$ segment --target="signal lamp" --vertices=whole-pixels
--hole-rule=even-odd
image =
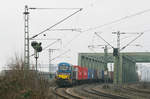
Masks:
[[[113,56],[118,56],[118,48],[114,48],[113,51]]]
[[[42,46],[41,45],[42,43],[41,42],[39,43],[35,41],[34,40],[31,44],[31,45],[37,52],[41,52],[42,50]]]

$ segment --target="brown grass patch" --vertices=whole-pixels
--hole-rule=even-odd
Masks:
[[[49,94],[49,89],[50,85],[49,82],[39,75],[36,71],[32,70],[26,70],[24,67],[24,62],[20,59],[16,58],[15,61],[10,64],[9,63],[10,69],[11,70],[6,71],[4,76],[1,76],[0,79],[0,99],[48,99],[50,97]]]

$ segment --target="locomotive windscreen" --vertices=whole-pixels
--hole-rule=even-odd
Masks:
[[[58,69],[64,71],[68,71],[69,70],[70,72],[71,68],[70,64],[66,63],[61,63],[58,65]]]
[[[59,70],[68,70],[69,68],[69,67],[65,65],[61,65],[60,67],[59,65]]]

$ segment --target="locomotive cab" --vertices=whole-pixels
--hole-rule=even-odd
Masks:
[[[56,77],[57,81],[57,84],[60,86],[65,86],[73,84],[72,83],[72,77],[71,79],[72,75],[72,65],[68,63],[62,62],[58,64],[58,69]]]
[[[57,78],[60,79],[66,80],[70,79],[71,75],[71,73],[72,69],[70,64],[63,62],[64,63],[59,63],[58,65]]]

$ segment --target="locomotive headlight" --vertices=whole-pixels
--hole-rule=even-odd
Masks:
[[[66,74],[69,76],[70,76],[70,73]]]
[[[62,73],[62,75],[66,75],[66,73]]]

